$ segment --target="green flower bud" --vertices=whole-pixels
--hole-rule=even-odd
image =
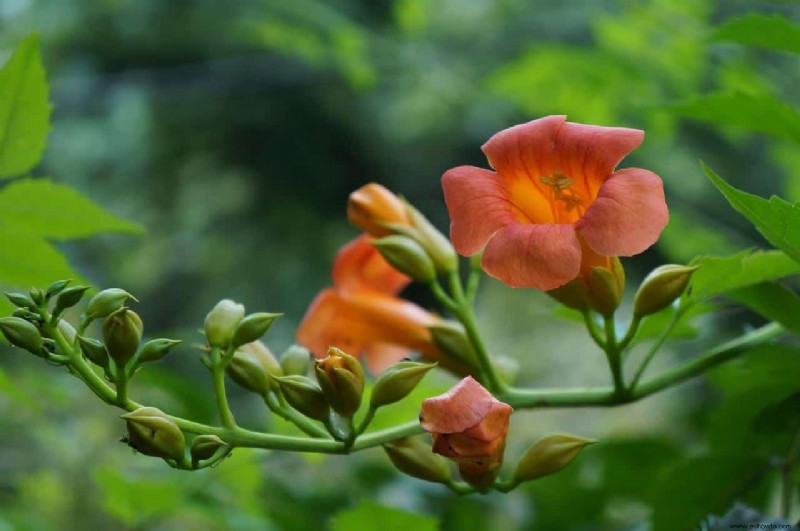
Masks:
[[[285,398],[290,405],[307,417],[324,422],[328,418],[330,408],[321,389],[317,383],[307,377],[298,375],[288,375],[290,376],[275,377]]]
[[[185,438],[181,430],[173,420],[157,408],[151,407],[142,407],[134,411],[120,416],[126,421],[128,432],[127,441],[129,445],[137,451],[146,455],[168,459],[180,460],[184,456]]]
[[[458,257],[450,241],[437,229],[431,224],[429,220],[410,204],[405,203],[407,211],[413,228],[417,235],[416,240],[425,250],[431,259],[438,273],[445,273],[453,271],[457,268],[458,262]]]
[[[239,346],[226,369],[227,374],[240,386],[252,392],[262,395],[272,389],[277,389],[278,385],[271,376],[282,376],[283,372],[277,360],[265,345],[260,340]]]
[[[37,308],[36,304],[27,296],[21,293],[11,292],[4,292],[5,295],[10,302],[20,308],[24,308],[36,312]]]
[[[78,304],[86,292],[90,288],[87,286],[72,286],[61,291],[57,297],[54,309],[54,314],[59,315],[65,310]]]
[[[217,303],[215,307],[208,313],[205,319],[205,334],[208,342],[212,347],[227,348],[231,341],[238,324],[243,318],[245,314],[244,306],[228,299],[224,299]]]
[[[143,325],[139,316],[130,309],[123,307],[117,310],[107,317],[102,328],[102,334],[109,355],[119,367],[125,366],[137,351],[143,332]]]
[[[235,347],[256,341],[266,334],[269,329],[276,320],[284,314],[278,313],[271,313],[261,312],[248,315],[241,320],[238,324],[233,335],[232,344]]]
[[[226,443],[216,435],[203,434],[196,437],[193,442],[190,451],[193,465],[196,467],[198,462],[213,458],[220,450],[228,447],[227,443]]]
[[[624,270],[618,258],[612,256],[611,261],[611,269],[603,267],[593,267],[589,284],[587,296],[590,306],[596,311],[602,315],[609,316],[613,314],[621,302],[624,293],[625,279]]]
[[[138,302],[138,300],[126,291],[119,288],[110,288],[101,291],[94,296],[89,302],[84,312],[84,319],[88,321],[107,316],[121,308],[128,299]]]
[[[557,301],[566,306],[583,312],[589,308],[588,291],[588,285],[580,278],[576,278],[566,284],[557,288],[546,292],[550,296]]]
[[[161,359],[167,355],[171,350],[173,348],[183,342],[180,340],[176,340],[164,338],[160,338],[151,340],[144,344],[140,350],[137,357],[137,361],[141,363],[153,362]]]
[[[418,384],[428,371],[435,367],[436,363],[427,364],[407,361],[398,363],[388,368],[382,373],[373,386],[370,399],[372,409],[394,403],[406,397]]]
[[[30,322],[37,322],[42,321],[42,317],[37,313],[35,313],[30,310],[26,308],[17,308],[12,312],[12,316],[20,318]]]
[[[330,347],[326,357],[315,361],[315,372],[320,386],[330,406],[338,413],[347,417],[351,416],[359,409],[365,384],[365,377],[363,369],[357,359],[334,347]]]
[[[456,359],[473,366],[477,366],[477,358],[471,343],[466,335],[464,328],[461,324],[453,321],[441,320],[435,324],[427,327],[430,332],[434,342],[438,348],[452,358]]]
[[[409,237],[401,235],[391,235],[370,242],[393,268],[407,275],[417,282],[428,283],[436,277],[436,273],[433,262],[421,245]]]
[[[61,334],[67,343],[71,345],[73,344],[76,336],[76,331],[74,327],[68,322],[63,319],[59,320],[57,325],[57,329]]]
[[[0,318],[0,330],[9,342],[13,345],[24,349],[36,355],[41,355],[43,344],[43,339],[37,327],[31,323],[23,319],[14,316]]]
[[[672,264],[661,266],[655,269],[645,278],[637,291],[634,301],[634,314],[639,317],[647,316],[662,310],[667,307],[685,291],[694,272],[699,266],[692,267]]]
[[[46,296],[45,291],[40,288],[32,288],[29,293],[32,301],[37,305],[43,305],[46,301]]]
[[[95,364],[105,369],[107,369],[109,365],[109,356],[104,344],[95,339],[82,336],[78,336],[78,343],[85,357]]]
[[[416,439],[408,438],[397,440],[383,445],[383,448],[392,462],[398,470],[410,476],[427,481],[439,483],[446,483],[451,477],[451,472],[447,462],[444,458],[432,452],[431,447]]]
[[[285,375],[305,375],[308,371],[311,359],[311,353],[304,347],[295,344],[291,346],[284,352],[280,358],[280,365]]]
[[[66,280],[59,280],[54,282],[49,285],[46,291],[46,299],[49,300],[53,297],[57,295],[66,288],[71,281],[71,278]]]
[[[557,434],[543,437],[528,449],[520,460],[514,473],[514,481],[519,482],[533,480],[559,471],[571,463],[585,447],[597,441],[566,434]]]

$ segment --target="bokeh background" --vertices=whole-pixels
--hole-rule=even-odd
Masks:
[[[462,164],[486,165],[479,145],[500,129],[549,114],[567,114],[571,121],[645,129],[647,141],[622,164],[649,168],[664,178],[672,220],[656,247],[625,263],[631,292],[649,269],[666,262],[684,263],[699,254],[727,255],[765,242],[719,196],[699,168],[700,158],[735,185],[756,193],[800,200],[800,138],[782,130],[700,112],[717,93],[800,105],[798,56],[713,39],[720,23],[755,11],[800,21],[798,3],[734,0],[604,0],[585,2],[502,0],[254,0],[231,2],[220,0],[3,0],[0,4],[0,53],[4,58],[27,34],[38,31],[54,110],[46,155],[34,174],[71,185],[113,213],[144,227],[144,235],[108,234],[58,245],[75,270],[96,287],[120,286],[137,296],[147,335],[183,338],[187,344],[133,383],[133,397],[182,415],[212,422],[215,413],[207,374],[191,348],[206,312],[222,297],[235,298],[253,311],[286,312],[268,337],[274,351],[286,349],[309,301],[327,283],[334,252],[358,232],[345,221],[346,195],[361,185],[374,180],[405,196],[444,231],[448,222],[439,180],[445,169]],[[241,451],[217,469],[181,474],[116,442],[125,429],[115,409],[101,405],[78,381],[30,356],[4,348],[0,358],[0,529],[323,529],[364,499],[430,517],[444,530],[647,530],[652,517],[682,510],[681,492],[670,478],[710,452],[719,423],[735,436],[735,418],[713,419],[737,378],[695,382],[619,410],[525,412],[514,416],[509,455],[518,455],[533,438],[563,430],[601,440],[565,472],[509,493],[464,498],[393,472],[380,449],[347,458]],[[477,299],[481,327],[493,351],[518,360],[521,381],[534,386],[605,384],[608,378],[603,356],[545,295],[527,290],[511,290],[487,278]],[[698,323],[702,337],[675,343],[654,365],[661,366],[760,321],[742,310],[730,309]],[[233,405],[243,422],[258,429],[271,423],[262,403],[233,389]],[[774,508],[774,481],[740,495],[766,513]],[[435,309],[425,290],[412,285],[406,296]],[[390,413],[401,420],[414,419],[416,404]],[[432,377],[426,390],[444,390],[452,379]],[[697,478],[699,492],[714,486]]]

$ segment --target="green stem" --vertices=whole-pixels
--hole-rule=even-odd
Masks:
[[[618,349],[622,352],[628,347],[635,337],[641,322],[642,317],[634,315],[624,337],[619,341],[618,345]]]
[[[493,485],[494,489],[500,492],[507,493],[514,489],[518,486],[520,482],[512,478],[505,480],[495,480],[495,483]]]
[[[358,435],[362,434],[367,428],[373,419],[377,410],[378,409],[370,405],[364,417],[359,424],[355,432]]]
[[[466,297],[470,305],[474,305],[475,300],[480,282],[481,276],[481,270],[479,269],[471,268],[469,276],[467,281],[466,292]]]
[[[458,310],[458,308],[454,300],[450,297],[439,283],[438,279],[434,278],[429,284],[431,291],[435,297],[445,308],[454,313]]]
[[[616,335],[614,315],[604,315],[605,333],[606,345],[605,350],[612,376],[614,388],[616,394],[623,395],[626,390],[624,382],[624,377],[622,371],[621,356],[621,352],[618,346]]]
[[[117,405],[124,405],[128,400],[128,376],[126,372],[124,367],[122,367],[117,369],[117,376],[115,380],[116,395],[116,399]]]
[[[288,422],[292,423],[299,429],[310,436],[318,438],[330,438],[328,434],[324,429],[296,411],[289,406],[282,394],[277,393],[267,392],[263,397],[266,404],[270,410]]]
[[[477,490],[472,486],[464,482],[456,481],[452,479],[448,479],[444,484],[452,491],[460,495],[472,494]]]
[[[594,341],[601,349],[606,350],[606,342],[601,333],[596,323],[590,310],[586,309],[582,313],[587,330]]]
[[[386,443],[420,434],[424,431],[416,420],[387,429],[368,433],[358,437],[350,449],[354,452],[382,445]]]
[[[215,396],[220,420],[223,426],[230,429],[235,428],[236,424],[234,417],[229,407],[225,387],[225,366],[221,351],[218,347],[213,347],[211,353],[211,367],[213,386]]]
[[[472,305],[466,297],[457,271],[452,271],[449,275],[449,282],[455,305],[454,313],[464,327],[466,333],[474,348],[484,382],[491,392],[502,393],[508,386],[498,377],[486,347],[478,331]]]
[[[682,314],[680,307],[675,313],[669,324],[664,328],[656,340],[651,346],[632,380],[629,388],[634,389],[638,384],[648,366],[656,354],[669,337],[676,325]]]

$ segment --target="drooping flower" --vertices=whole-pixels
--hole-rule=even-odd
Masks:
[[[296,333],[296,340],[320,358],[325,356],[330,346],[336,347],[351,355],[363,358],[371,372],[377,373],[407,356],[412,349],[433,357],[440,355],[427,327],[437,323],[439,318],[411,302],[401,299],[396,295],[411,281],[409,277],[394,270],[370,243],[368,236],[362,235],[344,246],[337,254],[333,268],[333,287],[323,289],[310,305]]]
[[[433,435],[433,452],[456,460],[463,479],[480,488],[487,486],[494,480],[502,463],[510,416],[513,410],[510,406],[498,400],[469,375],[444,394],[424,400],[420,416],[421,427]]]
[[[451,222],[451,240],[459,254],[470,256],[484,250],[482,265],[486,272],[510,286],[552,290],[579,276],[589,279],[592,267],[610,267],[610,257],[636,255],[653,245],[669,220],[661,179],[649,170],[630,168],[614,171],[620,161],[643,141],[644,132],[632,129],[594,126],[566,122],[565,116],[549,116],[496,133],[482,148],[495,171],[469,166],[456,167],[445,172],[442,182]]]

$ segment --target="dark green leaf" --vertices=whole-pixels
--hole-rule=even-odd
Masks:
[[[773,97],[764,95],[754,96],[736,92],[730,93],[724,92],[702,95],[669,107],[672,112],[685,117],[722,126],[738,127],[754,132],[762,133],[793,141],[800,142],[800,113],[793,107]]]
[[[49,119],[51,108],[48,98],[48,88],[38,49],[38,36],[34,35],[28,37],[18,46],[9,60],[0,71],[0,177],[7,177],[21,174],[29,170],[38,163],[45,146],[46,138],[50,128]]]
[[[782,250],[796,261],[800,262],[800,208],[776,196],[767,200],[755,195],[744,192],[730,185],[717,175],[707,165],[701,164],[708,177],[726,198],[733,208],[746,217],[772,245]]]
[[[332,518],[330,525],[331,531],[373,531],[378,527],[383,531],[407,531],[412,529],[416,531],[435,531],[440,528],[435,518],[380,505],[370,500],[363,500],[354,508],[340,512]]]
[[[800,54],[800,25],[793,22],[779,15],[769,15],[758,13],[751,13],[727,21],[713,34],[712,39],[718,41],[726,41]]]
[[[794,292],[783,286],[775,283],[761,283],[729,292],[727,295],[739,303],[744,305],[769,320],[776,321],[796,334],[800,334],[800,298]]]

